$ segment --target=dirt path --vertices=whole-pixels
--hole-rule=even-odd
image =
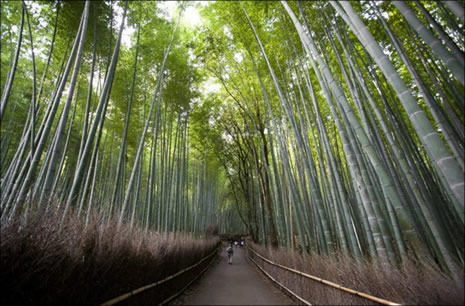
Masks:
[[[191,287],[187,290],[185,294],[175,301],[173,305],[290,305],[295,303],[282,293],[267,279],[246,258],[244,249],[235,246],[232,265],[228,264],[225,250],[226,246],[224,245],[217,259],[202,277]]]

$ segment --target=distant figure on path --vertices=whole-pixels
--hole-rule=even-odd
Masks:
[[[234,253],[232,244],[230,244],[228,248],[227,247],[226,251],[228,255],[228,263],[231,264],[232,264],[232,260],[233,254]]]

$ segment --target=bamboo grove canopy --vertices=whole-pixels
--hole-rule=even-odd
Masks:
[[[1,7],[1,222],[59,211],[64,219],[73,214],[86,220],[95,213],[103,223],[113,218],[148,230],[202,233],[208,224],[218,224],[221,232],[247,232],[257,242],[324,254],[342,253],[358,259],[397,264],[407,258],[432,259],[446,271],[464,263],[464,7],[461,1],[344,1],[130,2],[126,1],[76,2],[57,1],[37,2],[3,1]]]

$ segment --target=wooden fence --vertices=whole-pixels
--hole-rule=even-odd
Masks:
[[[149,284],[126,293],[105,302],[101,304],[103,306],[114,305],[123,301],[127,300],[136,295],[146,291],[160,285],[181,275],[193,269],[201,264],[210,258],[212,259],[201,272],[196,275],[190,282],[179,291],[169,297],[161,302],[160,304],[165,304],[172,300],[178,296],[186,289],[200,276],[206,271],[215,258],[214,254],[217,255],[218,247],[213,252],[202,259],[198,262],[176,273],[156,282]]]
[[[277,280],[273,277],[250,256],[249,253],[250,252],[265,262],[269,264],[279,268],[293,273],[303,277],[320,283],[325,285],[357,296],[370,301],[384,305],[401,305],[401,304],[393,302],[383,299],[361,292],[345,287],[330,281],[326,280],[320,278],[285,266],[274,262],[266,258],[251,248],[247,246],[247,258],[251,261],[268,277],[276,284],[283,289],[292,296],[297,299],[304,304],[311,305],[311,303],[295,293],[294,291],[282,284]]]

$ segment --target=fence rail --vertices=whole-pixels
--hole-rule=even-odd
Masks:
[[[261,267],[260,266],[255,260],[248,256],[248,259],[252,261],[267,277],[280,287],[286,291],[301,302],[306,305],[313,305],[301,297],[299,296],[291,290],[279,282]]]
[[[132,297],[133,296],[150,289],[162,284],[196,267],[211,257],[217,254],[218,248],[216,248],[213,252],[202,259],[198,262],[180,271],[161,280],[145,286],[136,289],[112,299],[105,302],[100,305],[104,306],[114,305]],[[204,269],[180,291],[168,298],[164,300],[161,304],[165,304],[180,294],[207,269],[213,260],[204,268]]]
[[[285,266],[274,262],[266,258],[251,248],[247,246],[247,250],[251,252],[258,257],[264,261],[272,265],[280,268],[294,273],[304,277],[321,283],[326,285],[358,296],[375,302],[380,304],[387,305],[401,305],[401,304],[393,302],[383,299],[361,292],[345,287],[330,281],[326,280],[320,278]],[[248,256],[269,278],[290,293],[295,297],[306,304],[311,305],[310,303],[299,296],[273,278],[262,268],[249,256]]]

